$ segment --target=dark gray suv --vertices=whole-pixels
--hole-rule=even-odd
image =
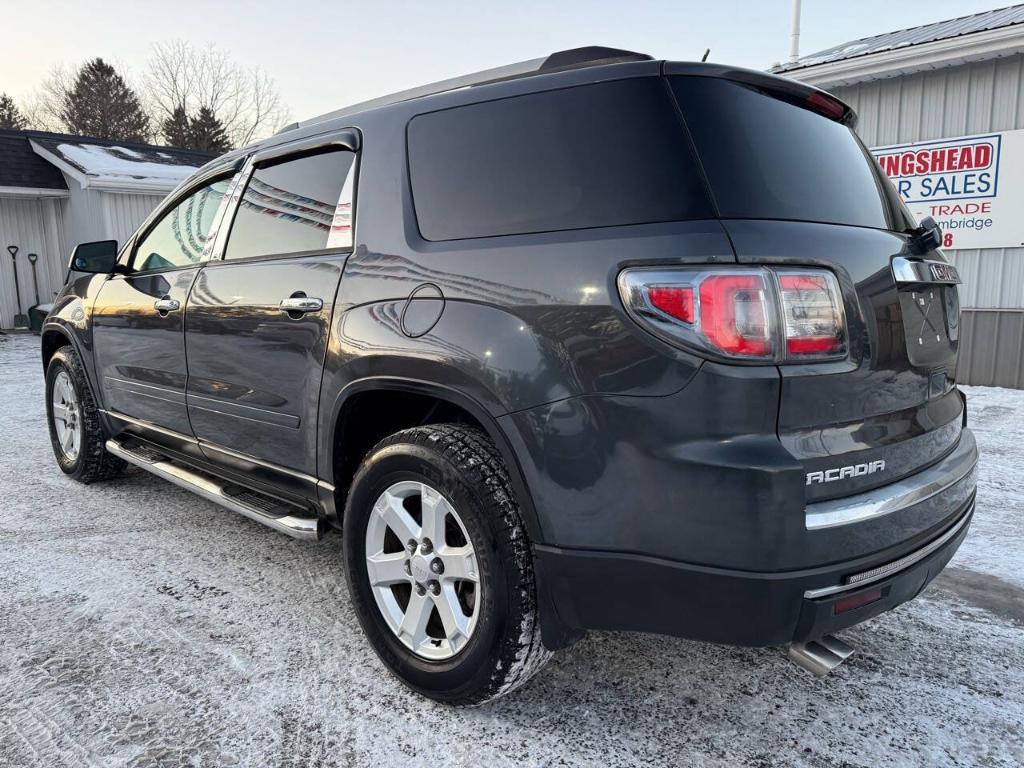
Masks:
[[[347,583],[365,633],[385,664],[411,688],[445,702],[477,703],[514,689],[587,629],[645,631],[740,645],[788,645],[796,662],[825,672],[850,652],[832,633],[912,599],[942,568],[965,537],[974,510],[976,447],[956,383],[959,317],[956,271],[940,254],[934,225],[917,226],[854,132],[851,108],[824,92],[764,73],[591,47],[440,84],[325,115],[211,162],[170,196],[123,246],[110,242],[81,245],[41,339],[52,443],[61,469],[84,483],[113,477],[129,462],[293,537],[318,540],[331,527],[343,531]]]

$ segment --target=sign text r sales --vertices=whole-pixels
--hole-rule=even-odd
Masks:
[[[997,149],[991,141],[978,141],[959,145],[947,144],[935,147],[891,148],[878,154],[877,159],[882,169],[893,181],[902,197],[909,202],[949,199],[953,198],[988,197],[994,195],[997,177],[992,169]]]

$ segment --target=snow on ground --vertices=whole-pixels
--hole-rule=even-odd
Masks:
[[[136,470],[115,483],[83,487],[63,477],[53,461],[46,431],[36,336],[0,336],[0,715],[0,765],[7,766],[430,766],[865,766],[1024,766],[1024,614],[1020,472],[1024,462],[1024,392],[970,388],[970,412],[983,455],[976,522],[960,553],[922,598],[842,634],[859,652],[828,679],[816,679],[789,663],[780,649],[737,649],[654,636],[596,633],[557,657],[531,683],[511,696],[478,709],[454,709],[416,697],[389,676],[365,642],[349,607],[336,535],[319,544],[296,542]]]

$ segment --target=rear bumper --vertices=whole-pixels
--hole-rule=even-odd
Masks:
[[[977,448],[969,429],[955,451],[937,465],[905,481],[892,484],[887,495],[878,490],[836,503],[807,505],[806,524],[810,535],[820,526],[832,535],[868,526],[874,531],[888,530],[889,538],[879,539],[876,553],[818,567],[768,572],[690,564],[647,555],[536,545],[536,561],[544,602],[557,613],[558,622],[572,629],[643,631],[735,645],[764,646],[813,639],[866,620],[915,597],[946,565],[966,536],[974,511]],[[901,538],[901,519],[912,518],[924,507],[943,521],[910,540]],[[855,608],[847,607],[861,598],[872,600]]]

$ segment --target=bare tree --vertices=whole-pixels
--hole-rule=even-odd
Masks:
[[[149,104],[154,123],[161,125],[182,108],[189,115],[196,115],[203,109],[220,121],[232,146],[241,146],[273,132],[286,122],[288,117],[274,82],[260,67],[246,68],[234,62],[227,53],[213,46],[197,48],[184,41],[156,44],[142,83],[142,91]]]
[[[65,130],[61,114],[66,95],[71,92],[74,86],[75,72],[69,71],[63,64],[53,68],[41,85],[23,106],[23,112],[29,124],[37,130],[60,132]]]

